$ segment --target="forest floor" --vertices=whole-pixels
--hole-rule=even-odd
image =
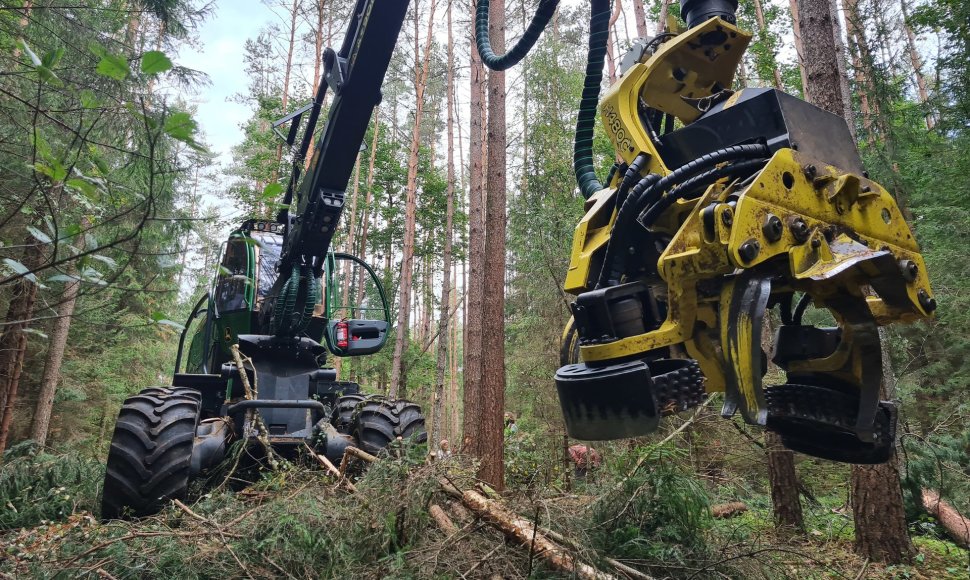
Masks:
[[[133,521],[100,522],[95,516],[103,467],[96,461],[69,455],[39,454],[8,458],[0,474],[0,577],[179,578],[494,578],[550,578],[571,576],[550,566],[535,547],[509,540],[491,524],[475,516],[442,488],[442,480],[459,489],[476,489],[470,466],[457,459],[429,465],[420,447],[401,457],[385,458],[363,473],[351,488],[309,465],[261,474],[256,483],[231,491],[232,479],[219,474],[181,506],[173,504],[156,516]],[[838,489],[806,506],[806,534],[782,536],[773,527],[768,497],[754,492],[743,499],[748,510],[730,519],[713,519],[710,506],[728,485],[706,486],[669,467],[676,462],[659,458],[629,476],[614,477],[603,469],[595,481],[575,483],[566,491],[561,482],[521,481],[496,500],[524,519],[559,533],[570,557],[616,577],[691,578],[967,578],[970,574],[969,552],[931,534],[913,534],[919,555],[910,565],[890,566],[867,562],[852,552],[852,515]],[[432,506],[439,506],[455,527],[447,531],[431,514]],[[629,573],[618,572],[610,560],[635,569]]]

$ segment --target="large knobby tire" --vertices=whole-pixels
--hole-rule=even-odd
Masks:
[[[188,487],[193,443],[200,414],[201,395],[197,390],[186,388],[149,388],[127,399],[121,408],[112,439],[108,457],[102,499],[102,516],[107,519],[144,516],[156,513],[170,500],[184,498]]]
[[[354,414],[359,404],[366,400],[366,396],[358,394],[350,394],[339,397],[331,414],[330,422],[336,429],[339,433],[349,435],[353,433],[354,425]]]
[[[376,397],[369,399],[358,405],[354,418],[354,436],[360,448],[372,454],[377,454],[399,437],[418,443],[427,442],[427,433],[425,427],[425,419],[418,404],[404,400],[390,400]]]

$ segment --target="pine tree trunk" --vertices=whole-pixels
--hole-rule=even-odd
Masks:
[[[447,12],[447,78],[446,82],[447,114],[447,178],[445,235],[443,257],[442,289],[436,360],[435,390],[433,400],[432,426],[429,438],[430,445],[433,449],[444,437],[446,431],[443,410],[448,399],[445,389],[445,368],[448,361],[450,341],[450,317],[452,270],[451,265],[452,253],[455,178],[453,142],[454,138],[454,53],[452,27],[452,5],[449,4]]]
[[[846,23],[846,30],[849,43],[849,50],[853,62],[854,78],[859,96],[865,136],[870,145],[875,145],[877,137],[875,130],[873,110],[870,101],[870,94],[873,88],[867,73],[871,74],[870,59],[864,28],[858,8],[857,0],[844,0]]]
[[[54,321],[52,330],[49,337],[49,344],[38,399],[32,421],[30,438],[42,447],[46,445],[56,392],[60,377],[60,371],[63,361],[73,316],[80,287],[78,279],[65,283],[57,309],[57,317]]]
[[[419,37],[418,32],[418,2],[414,2],[415,18],[414,26],[415,38],[415,60],[414,77],[415,99],[415,118],[413,123],[408,166],[404,238],[403,242],[401,274],[399,292],[399,312],[392,364],[392,370],[389,394],[391,398],[405,395],[405,354],[408,340],[414,264],[414,247],[416,227],[416,207],[418,156],[420,147],[421,127],[424,105],[424,96],[430,65],[430,55],[436,0],[432,0],[429,14],[428,27],[423,59],[418,48]]]
[[[366,262],[367,250],[367,242],[371,217],[370,210],[373,199],[373,187],[376,156],[380,126],[380,107],[376,107],[374,114],[374,129],[371,146],[367,177],[367,189],[361,227],[361,236],[358,244],[359,250],[358,255],[362,261]],[[355,299],[357,304],[363,301],[364,287],[367,273],[362,269],[359,273],[357,292]]]
[[[661,0],[660,11],[658,20],[657,25],[657,34],[664,32],[666,28],[669,11],[670,0]]]
[[[802,90],[803,96],[806,100],[810,100],[808,88],[807,70],[805,64],[805,55],[804,44],[802,38],[800,21],[799,17],[798,0],[789,0],[790,10],[796,54],[802,83]]]
[[[290,26],[288,46],[286,62],[284,73],[283,90],[281,102],[283,112],[287,113],[287,108],[289,96],[289,83],[293,66],[293,58],[295,46],[295,39],[297,27],[297,20],[299,5],[299,0],[293,0],[293,4],[290,10]],[[278,177],[278,170],[282,157],[283,147],[281,141],[277,146],[274,165],[271,182],[277,181]]]
[[[767,28],[761,0],[753,0],[753,3],[755,11],[756,20],[759,27],[759,31],[762,36],[767,36],[772,33]],[[780,72],[776,62],[772,68],[774,84],[775,88],[780,90],[783,89],[783,84]]]
[[[26,335],[23,331],[30,325],[26,321],[32,317],[38,288],[37,284],[24,277],[15,282],[5,321],[7,323],[0,338],[0,411],[0,458],[6,448],[24,362],[26,347]],[[43,262],[43,256],[40,245],[29,235],[24,242],[26,246],[23,265],[32,271],[40,267]]]
[[[881,465],[852,467],[851,480],[852,501],[855,526],[855,549],[861,555],[875,561],[896,563],[908,561],[916,554],[907,531],[897,459],[895,455],[890,461]],[[805,49],[805,61],[811,102],[841,116],[844,110],[843,83],[838,77],[837,52],[830,0],[799,0],[799,14]],[[892,371],[884,362],[884,390],[890,387]]]
[[[488,105],[487,138],[488,143],[485,220],[486,232],[483,314],[483,384],[481,450],[478,477],[500,492],[504,488],[504,405],[506,378],[505,373],[505,328],[504,305],[506,255],[506,147],[505,72],[490,71],[488,78]],[[489,32],[497,51],[504,52],[504,0],[492,0],[490,7],[490,21]]]
[[[484,186],[484,163],[485,145],[483,141],[483,132],[485,124],[485,72],[473,37],[471,43],[470,78],[470,97],[469,194],[468,283],[466,287],[466,315],[463,374],[464,386],[463,401],[462,452],[478,458],[481,454],[482,410],[483,368],[483,302],[485,289],[483,276],[485,243],[483,194]],[[477,2],[471,2],[470,15],[474,21]]]
[[[922,60],[917,49],[915,36],[909,22],[909,16],[907,4],[908,0],[900,0],[903,19],[902,23],[906,33],[908,53],[913,70],[918,90],[920,101],[925,107],[929,107],[929,94],[926,79],[922,71]],[[933,129],[936,124],[936,118],[932,110],[928,110],[925,119],[926,125],[928,129]]]
[[[648,32],[645,11],[641,0],[633,0],[634,17],[636,22],[636,26],[638,37],[645,38],[648,34]]]
[[[768,472],[775,525],[780,529],[789,533],[803,531],[803,515],[799,495],[799,486],[794,464],[794,453],[784,448],[778,435],[770,431],[765,432],[765,444],[768,460]]]

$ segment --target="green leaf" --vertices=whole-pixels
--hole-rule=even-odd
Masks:
[[[20,262],[10,258],[3,258],[3,263],[17,274],[22,275],[32,282],[37,283],[37,278],[27,267]]]
[[[184,330],[184,326],[174,321],[166,319],[162,319],[157,321],[156,320],[157,324],[167,326],[179,331]]]
[[[163,128],[166,134],[177,140],[188,143],[193,141],[193,136],[197,128],[197,124],[187,112],[175,112],[168,116],[165,120]]]
[[[47,52],[41,60],[44,67],[51,68],[55,67],[63,56],[65,51],[63,47],[61,47]]]
[[[100,107],[100,102],[92,91],[86,89],[80,92],[80,100],[82,107],[90,109],[96,108]]]
[[[272,199],[278,197],[282,193],[283,189],[283,185],[277,182],[267,184],[261,195],[262,200]]]
[[[31,226],[27,226],[26,228],[29,233],[36,239],[42,243],[47,244],[52,242],[52,240],[49,236],[39,229],[35,227]]]
[[[80,277],[64,274],[59,274],[47,278],[46,282],[72,282],[80,280]]]
[[[113,259],[107,256],[99,254],[91,254],[91,257],[113,268],[117,267],[117,262]]]
[[[170,59],[163,53],[159,51],[149,51],[142,56],[141,63],[141,71],[145,74],[156,74],[170,70],[173,65]]]
[[[106,53],[102,57],[96,69],[97,73],[110,78],[121,81],[125,79],[130,73],[129,65],[127,60],[124,56]]]
[[[66,185],[81,192],[90,202],[96,202],[100,197],[98,188],[92,183],[86,180],[78,178],[72,178],[66,182]]]
[[[31,49],[26,43],[23,39],[18,40],[18,45],[29,58],[31,61],[33,66],[37,67],[42,65],[42,61]]]
[[[47,340],[49,336],[39,330],[32,328],[23,328],[22,331],[27,334],[32,334],[37,336],[43,339]]]

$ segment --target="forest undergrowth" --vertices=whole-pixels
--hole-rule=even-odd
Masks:
[[[443,482],[458,489],[475,489],[474,466],[461,457],[429,463],[423,444],[384,458],[347,486],[302,457],[276,471],[249,469],[247,473],[216,473],[181,505],[173,504],[156,516],[132,521],[98,521],[103,465],[99,459],[71,454],[51,454],[24,443],[9,450],[0,473],[1,574],[6,577],[195,578],[277,577],[420,578],[563,578],[530,547],[510,540],[443,490]],[[541,434],[523,431],[508,442],[511,485],[502,497],[480,486],[516,514],[556,534],[576,559],[608,572],[611,559],[653,578],[965,578],[970,568],[970,554],[943,537],[928,519],[911,529],[919,554],[911,566],[886,566],[867,562],[852,552],[853,527],[841,465],[803,459],[799,466],[805,482],[806,533],[786,533],[775,528],[758,448],[723,428],[711,431],[702,419],[699,429],[683,438],[604,445],[605,464],[579,482],[552,457],[539,457]],[[718,504],[741,501],[747,508],[734,518],[715,518]],[[430,514],[433,505],[441,508],[458,530],[445,531]]]

